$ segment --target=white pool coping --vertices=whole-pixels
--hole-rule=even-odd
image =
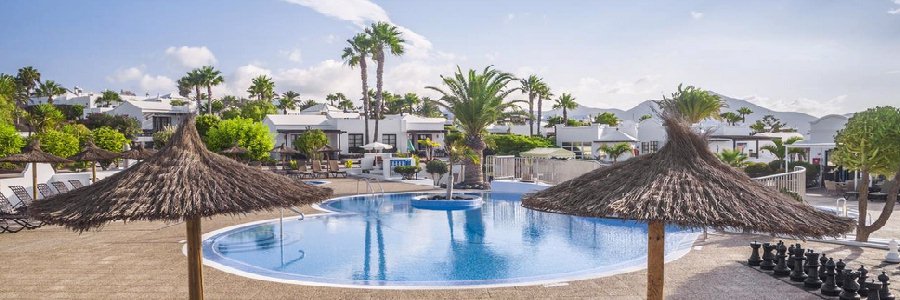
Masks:
[[[638,271],[646,269],[646,264],[632,265],[634,261],[646,260],[647,256],[643,256],[616,264],[608,266],[609,271],[600,271],[593,273],[559,277],[552,279],[502,283],[449,286],[423,285],[419,286],[409,285],[363,285],[319,282],[302,280],[286,279],[263,275],[244,271],[207,259],[201,255],[203,264],[223,272],[248,278],[258,280],[298,285],[343,288],[384,290],[442,290],[494,288],[524,286],[551,285],[573,281],[595,279]],[[665,256],[666,263],[679,259],[690,252],[694,244],[701,234],[696,232],[694,238],[686,238],[679,244],[677,249]],[[228,231],[270,222],[276,222],[283,218],[273,218],[275,219],[260,220],[221,228],[202,235],[202,242],[214,236]],[[305,215],[308,217],[318,217],[341,214],[340,213],[323,208],[317,204],[311,206],[324,212]],[[377,194],[361,194],[332,198],[321,203],[325,203],[349,198],[365,196],[372,196]],[[383,195],[404,194],[417,194],[429,192],[402,192],[398,193],[386,193]],[[183,254],[187,257],[187,244],[182,247]],[[620,265],[629,265],[619,268],[615,267]]]

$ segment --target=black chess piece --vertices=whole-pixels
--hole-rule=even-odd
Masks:
[[[844,275],[845,281],[842,287],[842,291],[839,296],[839,299],[844,300],[857,300],[861,297],[856,293],[859,288],[859,284],[855,281],[859,274],[850,270],[844,270]]]
[[[761,270],[773,270],[775,266],[773,250],[775,249],[775,246],[768,243],[763,243],[762,248],[763,248],[762,261],[759,265]]]
[[[844,285],[844,270],[846,266],[846,264],[841,260],[843,259],[839,259],[839,261],[835,264],[836,268],[836,275],[835,279],[836,283],[839,287]]]
[[[809,271],[808,267],[810,262],[808,260],[804,260],[803,269],[805,274],[809,275]],[[811,253],[814,251],[811,249],[807,249],[808,254],[809,253]],[[806,253],[799,253],[802,254],[800,255],[805,257]]]
[[[857,281],[860,286],[859,290],[857,292],[860,296],[864,297],[868,297],[869,290],[866,284],[864,283],[867,281],[868,277],[867,275],[868,271],[865,267],[861,265],[859,269],[857,269],[857,271],[860,275]]]
[[[786,263],[792,271],[795,266],[795,261],[794,263],[795,255],[795,245],[790,245],[787,252],[788,256],[787,261]]]
[[[806,253],[806,260],[808,263],[807,269],[808,277],[804,281],[804,287],[814,289],[820,289],[823,283],[820,279],[818,275],[819,259],[820,253],[816,253],[811,250]]]
[[[866,282],[866,288],[870,291],[866,299],[869,300],[880,300],[879,292],[877,292],[881,289],[882,285],[880,282],[873,280],[869,280],[871,281]]]
[[[895,296],[891,293],[889,287],[890,283],[889,282],[889,278],[884,271],[883,273],[876,278],[882,283],[882,286],[878,293],[881,300],[895,300]]]
[[[833,259],[828,259],[825,264],[826,270],[826,279],[821,289],[821,294],[828,296],[837,296],[841,293],[841,288],[836,285],[835,280],[835,264]]]
[[[795,266],[790,274],[790,280],[796,282],[804,282],[808,275],[804,272],[803,263],[805,259],[803,256],[803,249],[795,247],[795,254],[794,258]]]
[[[790,269],[786,262],[786,257],[787,257],[786,253],[788,249],[783,243],[779,243],[776,247],[776,265],[773,270],[776,277],[782,277],[790,275]]]
[[[750,243],[750,247],[752,248],[752,252],[750,257],[748,260],[748,265],[751,266],[759,266],[762,261],[760,257],[759,249],[763,245],[755,241]]]
[[[824,254],[824,252],[819,260],[819,268],[818,273],[820,280],[824,281],[826,278],[825,279],[826,273],[826,267],[825,265],[828,260]]]

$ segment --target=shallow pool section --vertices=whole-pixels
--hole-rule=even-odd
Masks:
[[[279,220],[258,222],[224,229],[210,234],[203,242],[205,263],[225,271],[259,279],[304,284],[375,288],[434,288],[481,287],[536,284],[598,277],[642,269],[646,264],[647,225],[631,221],[578,217],[534,211],[520,206],[520,194],[479,193],[484,199],[483,207],[467,210],[441,211],[415,209],[408,203],[415,193],[339,198],[325,203],[321,207],[336,212],[306,217],[303,221],[295,217],[286,217],[281,226]],[[666,246],[667,260],[675,259],[688,252],[698,233],[667,226]]]

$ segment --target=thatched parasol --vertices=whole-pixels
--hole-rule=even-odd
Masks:
[[[137,146],[120,154],[120,157],[126,159],[139,160],[143,160],[148,158],[157,153],[159,151],[152,149],[148,149],[143,146],[143,143],[139,143]]]
[[[90,162],[91,164],[92,177],[91,181],[92,183],[96,182],[96,162],[103,160],[109,160],[114,159],[119,157],[118,153],[113,152],[97,147],[92,141],[88,141],[82,151],[68,158],[74,161],[81,161]]]
[[[279,159],[282,163],[283,166],[284,164],[284,159],[286,156],[290,157],[297,154],[300,154],[300,152],[291,147],[287,147],[285,143],[283,143],[279,146],[274,148],[270,153],[279,154]]]
[[[248,150],[235,144],[234,146],[224,150],[220,151],[220,153],[225,154],[231,154],[235,155],[248,153]]]
[[[233,160],[211,152],[206,149],[197,132],[193,117],[186,120],[171,138],[170,142],[155,155],[130,168],[89,186],[51,197],[34,205],[29,211],[37,218],[49,224],[62,225],[77,231],[83,231],[101,227],[106,223],[117,220],[132,221],[139,220],[186,221],[187,228],[190,298],[202,299],[201,238],[200,218],[223,214],[236,215],[256,211],[316,203],[329,197],[333,193],[330,189],[297,184],[290,178],[246,166]]]
[[[38,196],[37,181],[37,163],[67,163],[72,161],[41,151],[40,147],[40,143],[39,139],[35,138],[28,147],[25,148],[23,153],[15,154],[2,158],[0,158],[0,162],[23,163],[31,163],[32,167],[33,195],[36,200]]]
[[[319,153],[324,153],[328,159],[330,159],[330,155],[334,153],[338,153],[342,151],[339,149],[334,148],[328,145],[324,145],[324,146],[319,148],[317,151]]]
[[[648,222],[648,299],[662,299],[664,263],[664,223],[687,227],[711,227],[718,228],[733,227],[787,235],[797,238],[835,236],[853,230],[853,221],[816,210],[812,207],[794,200],[778,191],[755,182],[742,172],[720,162],[708,148],[706,138],[695,134],[677,114],[662,112],[669,142],[656,153],[644,155],[591,172],[523,198],[523,206],[543,211],[594,217],[630,219]]]

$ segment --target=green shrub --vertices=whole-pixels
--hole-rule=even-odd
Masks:
[[[493,134],[487,136],[487,142],[496,155],[517,155],[522,152],[541,147],[554,147],[551,141],[545,138],[537,136],[530,136],[511,134]]]
[[[164,129],[152,134],[152,138],[154,143],[154,147],[158,149],[164,147],[168,142],[174,133],[177,128],[174,126],[169,125],[162,128]]]
[[[748,163],[746,167],[744,167],[744,171],[748,176],[753,177],[760,177],[770,175],[776,173],[770,168],[769,164],[758,162],[756,163]]]
[[[448,165],[445,161],[435,159],[430,161],[426,163],[425,169],[427,173],[431,174],[435,186],[437,186],[439,181],[440,177],[448,172]]]
[[[201,138],[205,138],[210,128],[215,127],[222,120],[218,116],[210,114],[205,114],[197,117],[195,121],[196,126],[198,133],[201,137]]]
[[[408,180],[414,178],[412,177],[420,171],[421,171],[421,168],[417,166],[396,166],[393,171],[402,175],[404,179]]]
[[[63,132],[70,134],[78,138],[80,146],[83,147],[92,136],[92,131],[85,126],[81,124],[66,124],[59,130]]]
[[[97,147],[114,152],[121,152],[126,144],[128,143],[128,139],[121,133],[109,127],[100,127],[92,131],[93,142]]]
[[[321,130],[316,129],[312,130],[307,130],[296,137],[293,141],[293,147],[304,154],[309,158],[313,159],[319,157],[318,150],[328,144],[328,139],[326,134]]]
[[[59,131],[53,130],[48,130],[35,136],[38,138],[41,144],[41,149],[45,152],[64,158],[77,154],[80,150],[78,138],[73,135]]]
[[[241,118],[234,118],[236,119],[223,120],[213,127],[208,130],[206,141],[207,146],[212,152],[217,152],[235,145],[236,144],[248,150],[247,157],[256,160],[262,160],[269,157],[269,152],[273,147],[274,142],[273,137],[268,128],[260,122],[249,119]]]
[[[13,125],[2,123],[0,123],[0,157],[4,157],[13,154],[20,153],[21,149],[25,146],[25,141],[17,132]],[[0,168],[5,169],[12,168],[12,164],[0,163]]]
[[[124,115],[112,115],[104,113],[91,113],[83,120],[80,122],[90,129],[94,129],[102,127],[110,127],[124,134],[129,139],[133,139],[134,137],[142,132],[141,125],[137,119]]]

